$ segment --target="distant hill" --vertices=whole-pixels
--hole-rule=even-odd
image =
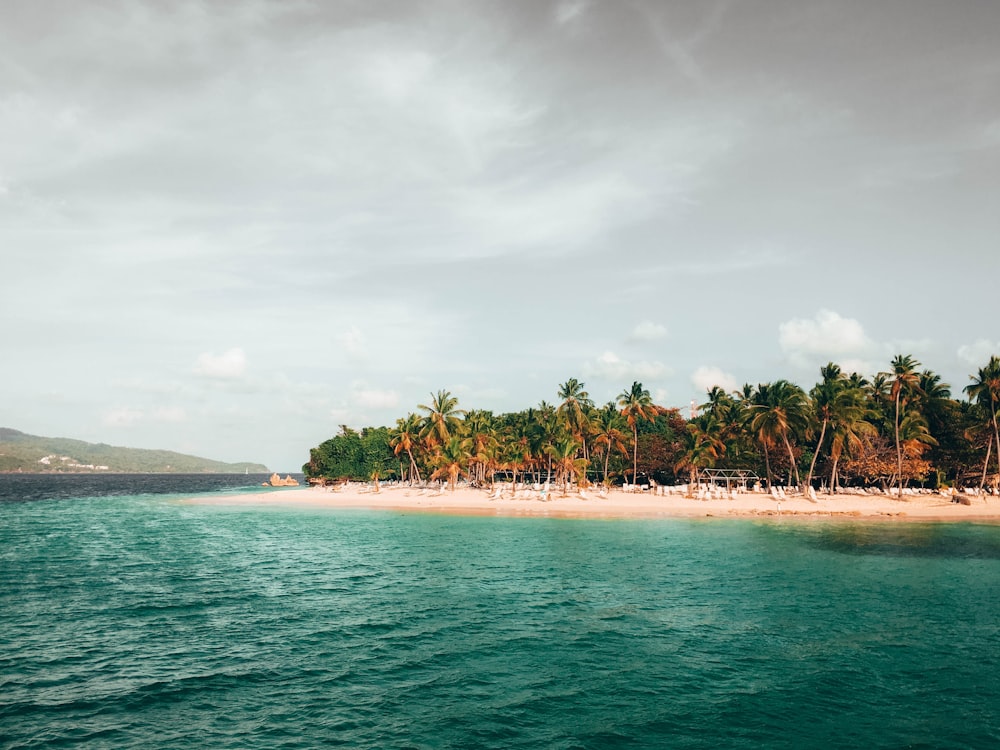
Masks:
[[[90,443],[72,439],[34,436],[9,428],[0,428],[0,472],[63,473],[198,473],[266,473],[268,467],[257,463],[226,463],[164,450],[137,449]]]

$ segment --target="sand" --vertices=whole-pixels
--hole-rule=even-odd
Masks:
[[[759,493],[738,494],[735,498],[700,499],[679,494],[657,495],[649,492],[635,493],[614,489],[603,498],[594,490],[587,490],[584,497],[574,492],[563,498],[557,488],[543,500],[538,492],[521,490],[516,498],[510,498],[509,484],[499,498],[492,499],[487,491],[467,488],[441,492],[401,486],[384,486],[377,493],[365,485],[352,484],[335,491],[328,488],[279,488],[266,492],[192,498],[186,502],[216,505],[248,505],[353,509],[481,515],[593,518],[658,518],[681,517],[823,519],[935,522],[957,522],[1000,523],[1000,497],[970,497],[971,505],[958,504],[938,494],[904,495],[902,500],[885,495],[818,494],[815,501],[800,495],[789,495],[779,503],[771,495]]]

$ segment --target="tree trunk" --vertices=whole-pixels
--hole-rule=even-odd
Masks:
[[[995,407],[992,414],[994,430],[994,434],[997,442],[997,451],[998,481],[1000,483],[1000,429],[998,429],[998,422]]]
[[[795,483],[796,487],[800,485],[800,480],[792,448],[786,434],[782,435],[789,455],[791,466],[789,478],[789,483],[791,484],[792,475],[794,475]]]
[[[637,485],[637,425],[633,428],[634,436],[634,451],[633,474],[633,485]]]
[[[814,471],[817,459],[825,437],[825,433],[829,419],[824,419],[821,430],[821,433],[810,466],[807,479],[807,486],[811,486]]]
[[[769,458],[769,453],[767,443],[762,441],[762,446],[764,450],[764,453],[766,469],[768,485],[769,490],[773,485],[773,481],[771,468]]]
[[[603,482],[606,487],[608,483],[608,470],[611,447],[610,440],[606,448],[604,460],[604,475]]]
[[[980,484],[979,491],[982,492],[985,486],[986,477],[987,477],[989,463],[991,458],[992,450],[994,443],[994,439],[991,435],[987,452]]]
[[[899,418],[901,389],[897,391],[895,403],[895,437],[897,456],[897,461],[898,499],[902,499],[903,480],[902,467],[902,449],[899,434],[900,427]]]
[[[407,452],[410,460],[412,470],[416,476],[417,482],[420,484],[421,480],[419,473],[416,463],[410,448],[407,448]],[[412,480],[411,483],[412,486]]]

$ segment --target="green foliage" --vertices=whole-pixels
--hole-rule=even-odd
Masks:
[[[1000,359],[993,357],[965,389],[969,403],[952,400],[950,387],[908,355],[894,357],[889,370],[867,379],[831,363],[820,369],[821,381],[808,391],[783,379],[728,392],[718,387],[710,389],[699,414],[689,422],[676,410],[654,404],[647,389],[636,381],[605,406],[596,408],[583,383],[572,377],[557,387],[558,402],[502,414],[458,408],[458,399],[446,390],[437,391],[419,411],[397,421],[395,428],[366,428],[359,433],[344,427],[341,434],[312,449],[304,471],[310,477],[369,479],[376,473],[387,479],[403,470],[410,479],[467,477],[473,485],[493,484],[495,475],[519,481],[633,481],[633,477],[650,477],[660,482],[687,481],[705,467],[748,470],[781,482],[820,481],[833,487],[850,482],[876,481],[900,485],[911,482],[968,482],[977,472],[983,482],[990,465],[997,467],[996,483],[1000,483],[1000,448],[986,461],[991,444],[1000,447]]]
[[[388,427],[364,428],[360,433],[346,426],[341,426],[341,434],[326,441],[310,451],[310,461],[303,466],[303,472],[310,478],[343,479],[366,481],[376,476],[381,479],[398,477],[398,461],[390,444],[392,438]]]

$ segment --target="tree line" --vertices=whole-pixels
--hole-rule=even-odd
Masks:
[[[953,399],[950,386],[910,355],[896,355],[886,370],[868,378],[856,373],[847,374],[832,362],[821,368],[819,381],[808,391],[784,379],[728,392],[717,386],[709,389],[696,414],[685,420],[678,409],[657,405],[639,381],[604,405],[596,405],[578,379],[572,377],[557,387],[557,401],[510,413],[460,409],[457,398],[443,389],[390,427],[367,427],[358,431],[342,425],[340,433],[312,449],[303,473],[315,480],[398,480],[416,483],[446,480],[452,489],[461,477],[475,486],[491,486],[496,480],[550,482],[567,489],[571,484],[657,482],[663,484],[696,481],[700,471],[708,468],[752,470],[771,485],[826,488],[834,492],[846,485],[892,487],[986,486],[988,479],[995,492],[1000,482],[1000,435],[997,412],[1000,405],[1000,358],[992,356],[963,389],[966,399]]]

